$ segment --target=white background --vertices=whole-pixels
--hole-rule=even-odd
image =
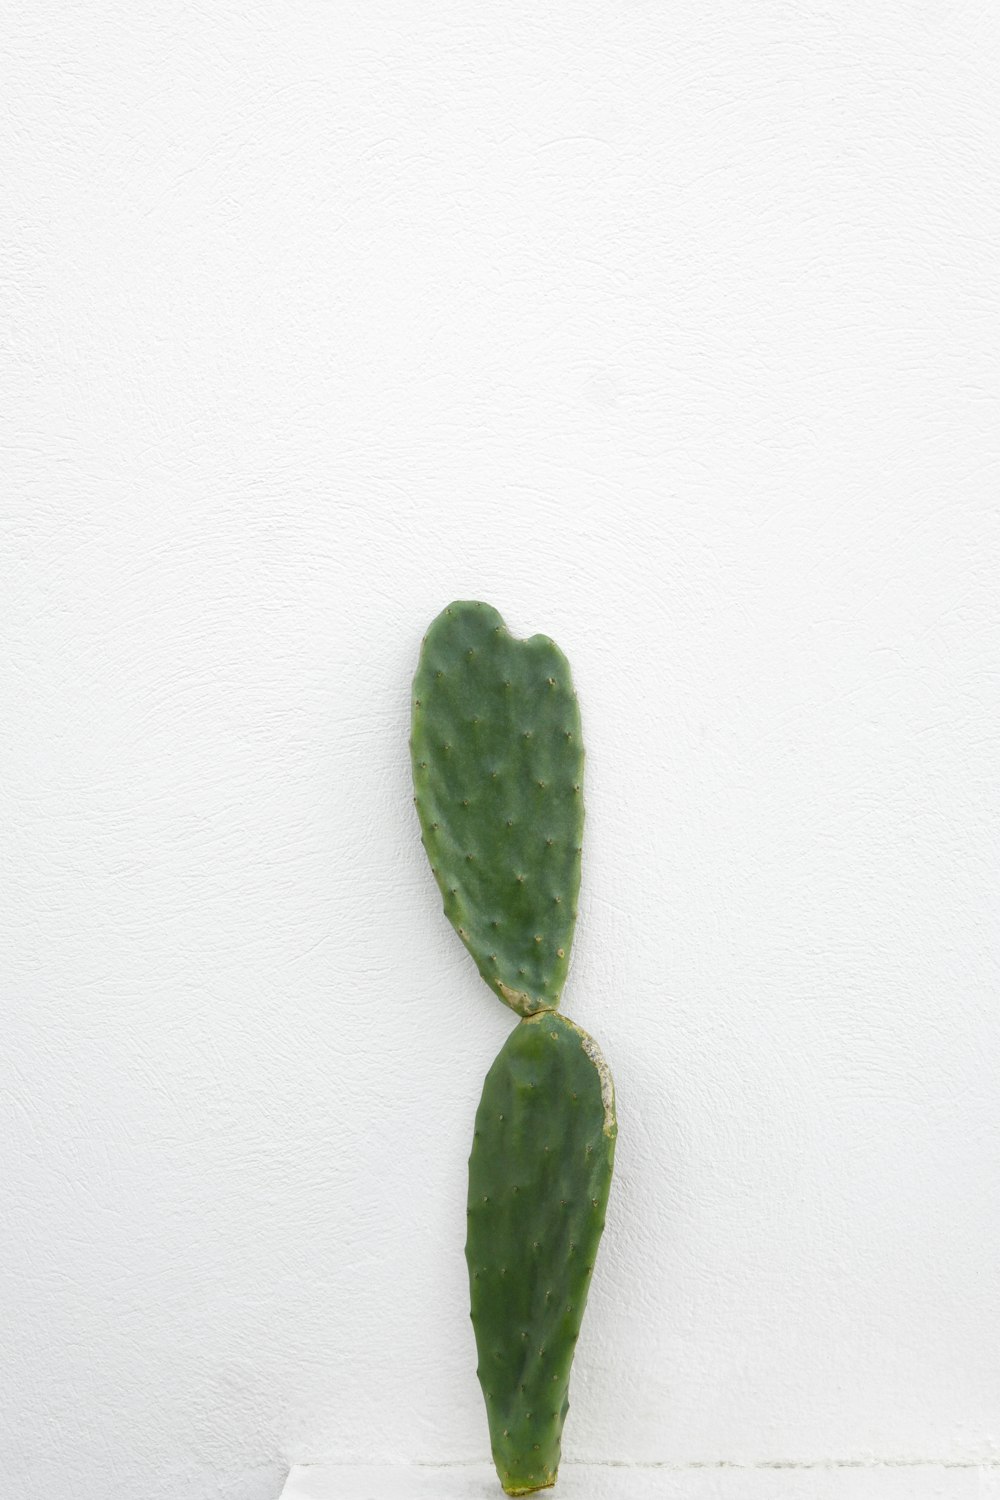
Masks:
[[[409,799],[408,688],[423,629],[453,596],[494,602],[517,633],[551,633],[574,665],[588,747],[584,893],[566,1009],[603,1043],[620,1091],[619,1174],[573,1383],[566,1457],[666,1462],[986,1461],[1000,1457],[1000,1024],[997,1013],[997,243],[997,11],[981,4],[585,3],[32,3],[6,18],[3,161],[0,801],[3,835],[0,1091],[0,1491],[33,1500],[273,1500],[288,1462],[487,1459],[463,1260],[465,1158],[482,1077],[511,1024],[443,919]]]

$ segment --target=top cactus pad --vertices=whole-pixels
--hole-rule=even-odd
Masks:
[[[583,753],[579,712],[567,661],[554,643],[540,634],[523,641],[510,636],[498,612],[482,602],[455,602],[438,615],[426,634],[414,683],[411,745],[416,803],[426,850],[444,899],[444,908],[489,986],[513,1009],[524,1016],[557,1008],[567,970],[579,889],[583,807],[582,784]]]

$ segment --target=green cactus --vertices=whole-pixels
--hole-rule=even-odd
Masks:
[[[518,1495],[556,1483],[571,1366],[605,1217],[617,1134],[611,1076],[593,1039],[560,1014],[538,1014],[517,1024],[489,1071],[477,1114],[469,1171],[467,1257],[472,1289],[472,1316],[479,1358],[479,1378],[486,1400],[495,1465],[506,1492]]]
[[[567,662],[553,642],[539,635],[523,642],[511,637],[497,611],[482,603],[453,603],[433,622],[425,638],[414,684],[412,750],[416,802],[425,848],[443,896],[445,912],[472,955],[485,982],[522,1016],[557,1007],[565,978],[576,915],[583,816],[582,779],[583,753],[578,709]]]
[[[490,988],[521,1017],[487,1075],[477,1116],[469,1170],[467,1261],[480,1370],[497,1473],[507,1494],[524,1494],[556,1483],[572,1359],[605,1217],[617,1132],[611,1075],[594,1040],[556,1011],[567,971],[580,877],[583,751],[578,708],[566,659],[548,638],[514,639],[495,610],[479,602],[456,602],[435,619],[424,640],[414,686],[411,744],[415,797],[423,838],[448,916]]]

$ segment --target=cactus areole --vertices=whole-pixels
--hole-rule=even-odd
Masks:
[[[605,1217],[617,1134],[612,1077],[595,1041],[558,1011],[575,926],[583,826],[583,751],[579,712],[567,661],[553,641],[539,634],[523,641],[511,636],[497,611],[482,602],[455,602],[438,615],[425,636],[413,688],[411,752],[416,803],[424,844],[450,920],[489,986],[521,1018],[488,1072],[476,1118],[469,1170],[466,1256],[469,1270],[472,1318],[495,1465],[505,1492],[514,1496],[549,1487],[557,1478],[571,1367]]]

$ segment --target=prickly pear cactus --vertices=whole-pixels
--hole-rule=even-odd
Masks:
[[[479,1357],[479,1377],[486,1401],[496,1467],[506,1492],[518,1495],[556,1483],[571,1366],[605,1217],[617,1133],[611,1076],[594,1041],[561,1014],[538,1014],[517,1025],[487,1075],[476,1120],[469,1172],[467,1257],[472,1289],[472,1316]]]
[[[557,1007],[566,974],[576,915],[583,819],[581,722],[567,662],[557,646],[543,635],[520,641],[510,635],[498,613],[484,603],[453,603],[434,621],[425,637],[414,685],[411,747],[416,801],[425,848],[443,896],[445,912],[472,955],[484,980],[511,1008],[523,1015]]]
[[[578,708],[566,659],[546,636],[515,640],[495,610],[479,602],[456,602],[435,619],[424,640],[414,686],[411,748],[416,803],[425,846],[449,916],[486,982],[521,1018],[488,1073],[478,1111],[469,1170],[467,1257],[479,1368],[498,1475],[507,1494],[524,1494],[556,1483],[571,1365],[605,1217],[617,1131],[612,1080],[596,1042],[557,1011],[567,970],[580,878],[583,749]]]

